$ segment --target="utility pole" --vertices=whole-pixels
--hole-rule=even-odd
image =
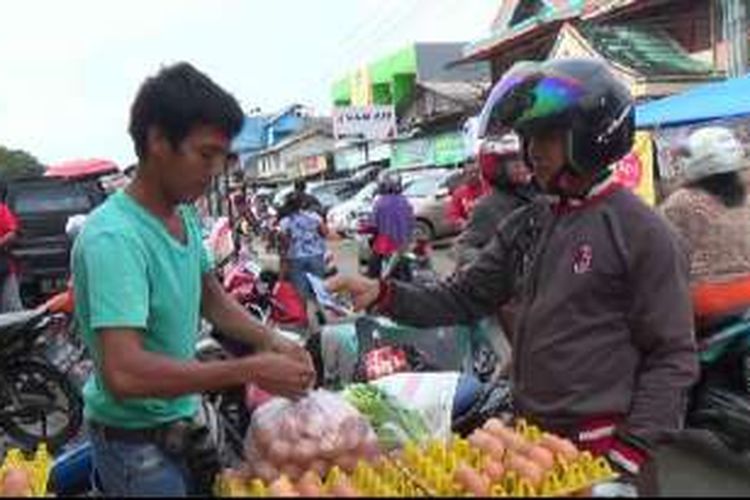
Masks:
[[[735,77],[742,76],[748,72],[748,28],[746,6],[746,0],[721,0],[722,20],[722,27],[723,37],[727,44],[728,60],[728,72],[730,77]]]

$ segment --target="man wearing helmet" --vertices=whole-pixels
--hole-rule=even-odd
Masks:
[[[446,211],[446,216],[460,227],[464,227],[468,222],[475,206],[478,201],[486,192],[486,187],[482,180],[481,173],[475,162],[469,162],[465,168],[465,173],[463,181],[451,192],[451,196]]]
[[[510,133],[498,138],[488,138],[481,144],[478,160],[482,181],[492,190],[477,202],[465,227],[457,239],[455,246],[457,265],[459,269],[469,264],[492,239],[498,224],[513,211],[530,201],[534,193],[531,181],[531,172],[523,162],[520,149],[520,138],[515,134]]]
[[[687,184],[670,195],[660,208],[663,214],[675,225],[687,245],[690,256],[690,271],[694,309],[697,320],[701,327],[709,327],[735,315],[740,315],[750,308],[750,206],[747,202],[746,189],[738,171],[749,166],[743,148],[732,131],[724,127],[710,126],[698,129],[689,136],[684,152],[684,176]]]
[[[481,116],[486,128],[509,126],[522,137],[522,151],[541,188],[546,194],[504,220],[492,241],[470,266],[449,279],[435,285],[417,286],[390,280],[373,281],[358,277],[342,277],[329,282],[331,291],[349,291],[358,307],[372,308],[400,322],[419,327],[472,323],[518,295],[520,310],[514,331],[511,375],[515,411],[548,430],[569,437],[581,447],[607,456],[622,474],[617,494],[656,493],[656,474],[649,458],[653,447],[683,424],[687,391],[697,377],[697,363],[688,280],[688,263],[667,223],[634,195],[614,182],[610,165],[628,153],[632,146],[634,123],[633,101],[627,89],[613,77],[604,64],[595,60],[559,59],[538,64],[526,63],[512,68],[494,88]]]

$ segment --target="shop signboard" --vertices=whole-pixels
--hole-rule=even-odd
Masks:
[[[366,163],[366,159],[364,145],[357,145],[338,150],[334,154],[334,163],[336,171],[340,171],[355,170]]]
[[[433,137],[433,149],[434,159],[433,163],[437,166],[453,165],[464,161],[466,157],[466,153],[464,137],[460,132],[450,132]]]
[[[299,163],[299,172],[302,177],[307,177],[323,173],[327,167],[326,157],[323,155],[316,155],[304,158]]]
[[[359,68],[351,75],[350,82],[350,87],[351,103],[356,106],[364,106],[372,104],[372,89],[370,73],[368,67],[365,65]]]
[[[334,108],[333,115],[334,135],[337,140],[347,139],[374,140],[378,141],[390,139],[396,136],[396,113],[393,105],[370,105],[368,106],[351,106]]]
[[[433,141],[428,138],[418,138],[395,142],[392,147],[391,162],[391,167],[396,168],[411,168],[432,165],[434,156],[433,151]]]
[[[656,198],[654,184],[653,149],[651,137],[650,133],[643,131],[636,132],[633,148],[630,153],[616,164],[615,169],[615,177],[619,183],[632,190],[643,199],[643,201],[652,206],[656,203]]]

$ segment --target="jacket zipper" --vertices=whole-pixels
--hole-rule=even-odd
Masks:
[[[539,239],[534,249],[534,257],[531,263],[532,267],[529,278],[529,287],[525,294],[526,298],[522,312],[519,331],[517,337],[517,341],[518,355],[514,358],[518,361],[525,360],[525,348],[528,343],[525,338],[527,334],[529,312],[536,299],[543,259],[547,251],[547,244],[560,218],[556,214],[552,213],[551,218]],[[517,367],[517,377],[516,383],[527,380],[526,376],[527,370],[525,363],[514,363]]]

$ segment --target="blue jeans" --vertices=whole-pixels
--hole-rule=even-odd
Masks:
[[[325,258],[323,255],[301,258],[288,258],[289,272],[289,278],[295,288],[304,299],[314,299],[314,294],[307,278],[305,274],[309,273],[322,278],[325,276]]]
[[[189,481],[190,475],[184,464],[165,454],[153,443],[130,443],[107,440],[100,431],[89,428],[89,435],[92,445],[94,470],[103,494],[107,497],[130,497],[134,496],[167,497],[186,497],[190,491]]]

